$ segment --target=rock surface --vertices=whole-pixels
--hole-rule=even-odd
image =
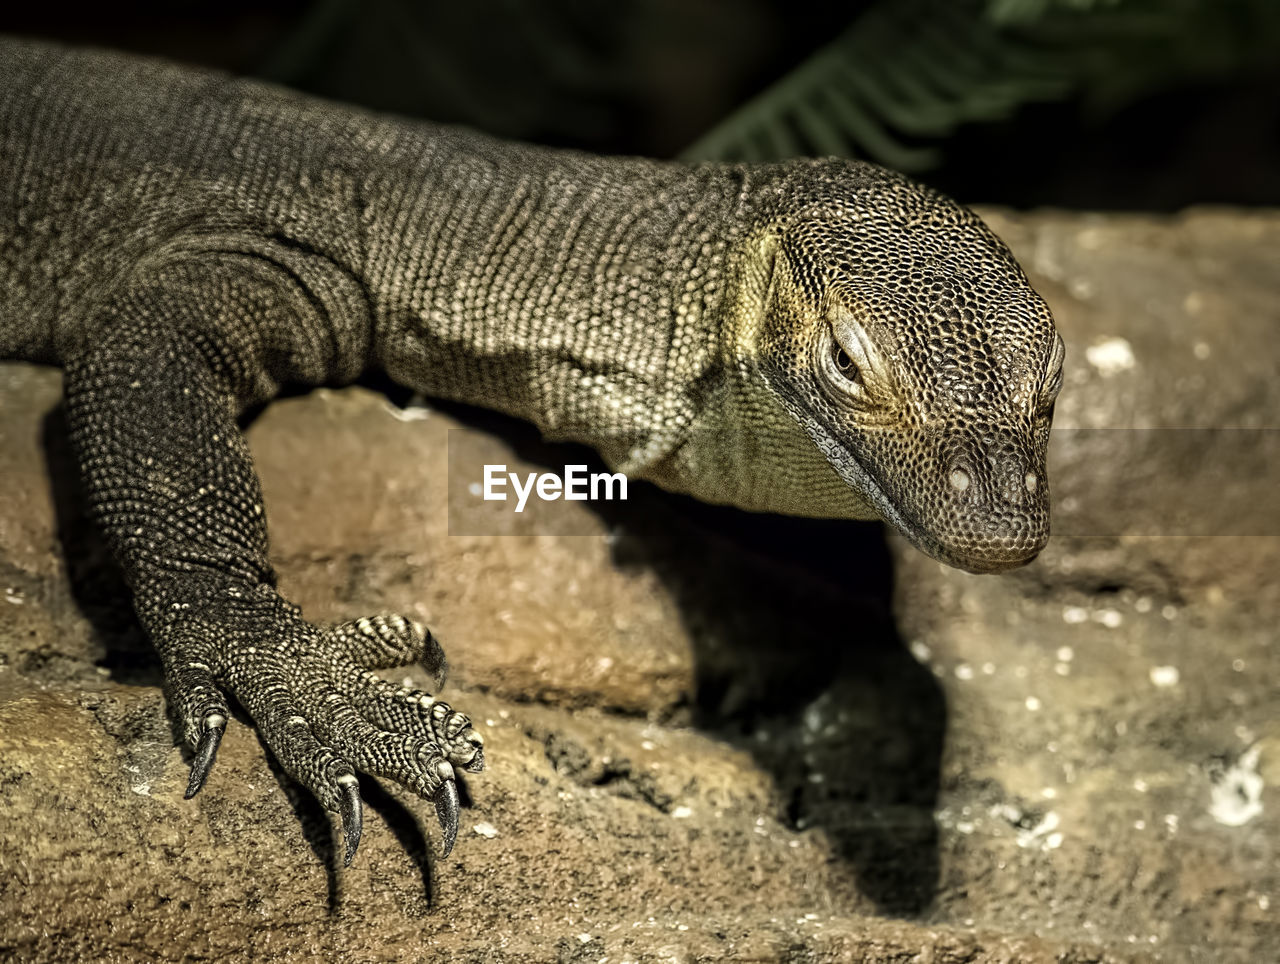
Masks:
[[[58,411],[58,373],[10,363],[0,369],[0,958],[22,960],[302,959],[484,961],[1259,961],[1280,959],[1280,698],[1275,689],[1280,604],[1276,421],[1280,408],[1280,216],[1197,210],[1175,218],[988,212],[1052,305],[1071,352],[1051,462],[1058,536],[1034,565],[997,579],[948,571],[870,525],[753,517],[634,486],[628,503],[561,505],[555,525],[470,497],[476,457],[524,472],[580,460],[577,450],[541,445],[529,428],[470,411],[391,407],[386,396],[360,387],[277,401],[251,425],[283,591],[319,621],[394,609],[426,619],[444,640],[454,671],[445,694],[484,728],[490,770],[468,778],[470,804],[454,854],[442,861],[429,806],[368,779],[366,833],[354,867],[342,870],[328,816],[276,771],[250,728],[232,725],[206,790],[183,802],[186,766],[165,718],[157,664],[131,619],[124,590],[79,512]]]

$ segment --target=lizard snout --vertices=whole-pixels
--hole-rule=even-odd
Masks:
[[[988,438],[943,463],[938,512],[933,520],[933,529],[949,562],[972,572],[998,572],[1030,562],[1044,548],[1049,534],[1047,485],[1044,478],[1043,458],[1011,437]]]

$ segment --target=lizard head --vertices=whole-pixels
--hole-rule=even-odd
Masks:
[[[1033,290],[1006,246],[969,209],[900,176],[864,163],[814,162],[771,226],[772,270],[753,353],[764,377],[839,475],[920,549],[943,562],[974,572],[994,572],[1030,562],[1047,543],[1049,528],[1049,498],[1045,459],[1054,402],[1062,381],[1063,345],[1045,301]]]

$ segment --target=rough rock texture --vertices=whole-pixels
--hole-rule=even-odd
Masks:
[[[368,387],[317,393],[272,404],[252,425],[284,591],[319,621],[393,609],[421,615],[441,635],[454,667],[446,695],[484,726],[490,770],[468,780],[470,802],[456,851],[442,862],[429,806],[366,780],[367,831],[354,867],[342,871],[328,817],[277,774],[250,729],[231,726],[207,789],[183,802],[186,768],[165,718],[157,665],[131,619],[124,591],[77,507],[59,414],[57,372],[0,365],[0,958],[26,960],[301,959],[487,961],[1259,961],[1280,959],[1280,697],[1277,693],[1280,548],[1280,425],[1280,215],[1198,211],[1174,218],[990,213],[1054,308],[1071,353],[1051,465],[1059,534],[1038,563],[1005,577],[967,577],[882,537],[880,527],[753,517],[634,487],[628,503],[559,505],[553,521],[471,496],[475,461],[503,461],[519,472],[581,460],[577,451],[540,445],[526,427],[463,410],[398,409]]]

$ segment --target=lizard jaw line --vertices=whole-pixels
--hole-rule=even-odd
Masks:
[[[987,574],[1020,566],[1031,559],[1011,561],[995,561],[976,556],[964,556],[950,550],[913,520],[907,517],[895,502],[888,497],[876,479],[864,468],[855,455],[833,438],[822,425],[812,418],[804,418],[804,427],[835,470],[847,484],[866,495],[881,515],[882,520],[890,524],[900,532],[921,552],[947,565],[975,574]]]

